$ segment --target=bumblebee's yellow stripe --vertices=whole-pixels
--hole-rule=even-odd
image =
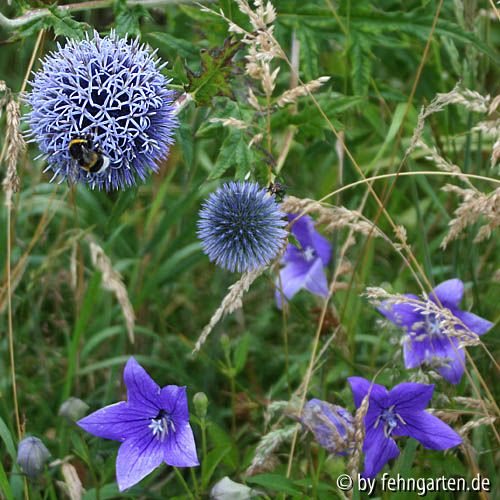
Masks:
[[[89,142],[85,139],[74,139],[70,141],[69,146],[73,145],[74,144],[83,143],[87,143]]]

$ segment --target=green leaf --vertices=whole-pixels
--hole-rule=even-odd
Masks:
[[[137,36],[141,34],[140,27],[140,20],[144,17],[149,17],[148,11],[140,5],[128,6],[126,0],[115,0],[113,7],[115,18],[115,27],[116,33],[120,36],[130,35],[133,36]]]
[[[377,153],[375,157],[368,166],[366,172],[371,171],[372,168],[376,166],[377,162],[378,162],[385,152],[387,148],[392,142],[396,136],[398,131],[401,126],[405,113],[407,105],[406,103],[399,103],[396,107],[393,115],[393,119],[388,132],[387,133],[384,142]]]
[[[193,59],[197,58],[199,54],[199,50],[196,45],[188,41],[188,40],[173,36],[165,32],[159,33],[148,33],[147,36],[156,40],[159,46],[168,52],[177,54],[182,57]]]
[[[231,130],[228,136],[223,142],[217,159],[213,169],[208,178],[210,180],[219,178],[232,166],[237,167],[238,178],[244,177],[252,162],[253,154],[246,141],[245,140],[244,133],[240,130]]]
[[[119,193],[116,200],[115,199],[114,204],[108,223],[108,227],[116,227],[122,214],[133,205],[137,195],[138,187],[132,187]]]
[[[318,57],[319,51],[317,43],[317,37],[315,36],[315,32],[307,27],[304,27],[297,31],[297,37],[300,43],[300,67],[303,71],[306,82],[319,77]]]
[[[206,456],[202,463],[202,488],[205,489],[208,485],[213,474],[215,470],[224,457],[231,449],[231,447],[219,447],[210,451]]]
[[[11,458],[15,463],[17,457],[16,448],[11,433],[8,428],[3,419],[0,416],[0,437],[4,443],[9,454]]]
[[[295,486],[293,482],[289,479],[283,476],[276,474],[265,473],[249,477],[246,481],[248,483],[255,484],[266,488],[272,491],[294,495],[298,495],[302,493],[300,489]]]
[[[181,146],[183,153],[184,158],[184,162],[187,167],[191,167],[193,163],[194,156],[194,152],[193,133],[192,128],[189,124],[183,123],[179,127],[177,131],[177,139]]]
[[[245,332],[243,336],[239,339],[236,347],[234,351],[234,364],[235,374],[239,374],[244,367],[246,362],[249,348],[250,344],[251,336],[249,332]]]
[[[223,47],[210,50],[204,50],[200,51],[201,57],[201,67],[200,71],[195,73],[187,69],[189,82],[185,90],[192,95],[195,101],[198,106],[209,105],[213,97],[218,96],[224,96],[232,98],[233,96],[229,81],[233,67],[233,58],[242,45],[240,41],[236,41],[231,38],[227,38],[224,43]]]
[[[6,499],[9,500],[14,500],[14,497],[5,471],[2,463],[0,460],[0,489],[3,493],[4,494]]]
[[[366,38],[364,38],[359,34],[352,32],[352,43],[350,52],[352,63],[352,68],[351,73],[353,90],[356,95],[367,96],[370,78],[371,63],[370,58],[370,47]]]
[[[91,489],[85,492],[83,496],[83,500],[105,500],[119,498],[121,495],[116,482],[113,482],[100,487],[98,491],[95,489]]]
[[[68,12],[62,11],[55,7],[48,7],[52,15],[46,18],[45,21],[46,27],[50,27],[53,29],[56,36],[62,36],[67,38],[79,40],[83,39],[85,33],[89,27],[86,23],[81,23],[74,20]]]

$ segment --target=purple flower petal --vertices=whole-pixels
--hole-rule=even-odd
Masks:
[[[439,450],[447,449],[458,445],[462,443],[462,439],[453,429],[436,417],[424,411],[414,413],[401,415],[405,421],[405,425],[398,425],[397,432],[398,435],[409,436],[419,441],[425,448]]]
[[[454,315],[464,323],[470,330],[478,335],[482,335],[493,327],[494,323],[484,319],[472,313],[465,311],[456,310],[453,311]]]
[[[315,231],[314,228],[314,222],[310,216],[306,215],[299,218],[298,217],[299,214],[287,214],[288,218],[290,222],[295,221],[290,229],[300,244],[303,249],[309,246],[313,247],[313,241],[312,236]]]
[[[398,326],[406,328],[410,332],[414,323],[423,321],[424,319],[416,304],[410,302],[406,303],[392,304],[388,302],[384,302],[376,309],[393,323]],[[410,294],[405,294],[405,297],[415,300],[420,300],[416,295]]]
[[[198,466],[199,464],[196,451],[196,447],[192,430],[188,422],[178,427],[174,431],[165,442],[164,453],[164,460],[169,465],[179,467],[191,467]]]
[[[280,272],[280,279],[277,281],[278,293],[280,293],[279,288],[281,280],[282,293],[289,300],[303,287],[306,280],[306,276],[310,268],[311,267],[304,262],[295,263],[291,262],[284,267]]]
[[[328,285],[322,262],[320,258],[317,258],[314,262],[305,276],[304,282],[303,286],[310,292],[317,295],[325,297],[329,296],[328,295]]]
[[[312,237],[312,245],[322,262],[323,266],[327,266],[329,262],[331,257],[332,247],[329,241],[324,237],[316,231],[314,230]]]
[[[404,415],[408,412],[414,413],[416,411],[420,411],[426,408],[433,395],[434,388],[434,384],[428,385],[408,382],[399,384],[389,392],[388,401],[389,406],[395,405],[397,411],[404,419]]]
[[[387,401],[388,393],[387,389],[381,385],[373,383],[361,377],[349,377],[348,382],[350,383],[356,408],[360,407],[364,398],[369,391],[370,393],[370,407],[375,404],[381,407],[385,406]]]
[[[142,409],[131,407],[127,402],[121,402],[107,406],[93,413],[78,421],[77,424],[86,431],[94,435],[102,438],[123,441],[129,437],[141,432],[146,428],[149,422]]]
[[[458,384],[460,381],[463,375],[465,367],[465,353],[463,348],[459,348],[457,339],[448,337],[444,335],[442,337],[432,340],[434,346],[436,358],[437,357],[443,358],[443,363],[437,370],[447,381],[453,384]]]
[[[163,462],[164,450],[164,444],[152,435],[148,428],[141,438],[128,439],[120,446],[116,462],[116,474],[119,490],[122,491],[134,485],[151,472]]]
[[[309,215],[304,215],[297,220],[292,226],[291,230],[293,234],[299,242],[303,251],[310,247],[322,261],[323,266],[327,266],[331,257],[331,245],[328,240],[316,231],[313,219]],[[287,257],[287,261],[295,257],[303,259],[303,255],[301,251],[297,249],[297,254],[291,252]],[[291,221],[295,220],[298,216],[298,214],[288,214],[288,219]]]
[[[189,422],[189,414],[187,397],[186,392],[186,387],[182,386],[169,385],[162,388],[160,396],[162,404],[162,408],[168,412],[171,416],[171,417],[177,425]]]
[[[430,299],[437,303],[440,302],[442,306],[449,308],[457,308],[462,300],[464,292],[464,286],[462,281],[458,279],[451,279],[441,283],[433,289],[433,293],[430,294]],[[439,299],[437,302],[436,297]]]
[[[365,459],[364,463],[365,467],[363,474],[364,477],[371,478],[375,477],[378,473],[388,461],[397,457],[400,453],[396,444],[392,438],[386,438],[382,427],[378,427],[375,429],[371,428],[366,430],[365,444],[364,451],[365,455]]]
[[[404,340],[403,345],[404,361],[405,367],[411,369],[420,366],[426,359],[427,355],[431,350],[431,341],[429,335],[419,335],[417,339],[415,335],[407,335]]]
[[[134,405],[138,405],[144,407],[143,412],[146,412],[151,418],[156,416],[161,405],[159,396],[160,392],[160,388],[149,375],[135,359],[133,356],[127,362],[124,372],[124,379],[128,392],[128,402]]]

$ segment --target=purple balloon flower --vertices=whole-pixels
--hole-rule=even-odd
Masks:
[[[363,475],[369,478],[374,478],[387,462],[399,455],[399,450],[393,438],[395,436],[408,436],[418,440],[426,449],[443,450],[460,445],[462,440],[458,434],[438,418],[424,411],[433,395],[434,385],[428,385],[416,383],[403,383],[399,384],[389,391],[383,386],[371,382],[361,377],[350,377],[348,380],[351,386],[356,407],[359,408],[365,396],[369,393],[369,406],[364,419],[365,429],[365,437],[363,445],[363,449],[365,456],[365,468]]]
[[[351,414],[345,409],[339,406],[317,399],[312,399],[306,403],[303,409],[299,420],[307,429],[313,433],[315,438],[321,446],[325,448],[330,454],[344,454],[351,447],[354,431],[354,420]]]
[[[464,371],[465,357],[464,348],[459,346],[460,335],[449,335],[440,324],[444,318],[437,314],[426,310],[414,302],[394,304],[383,303],[378,310],[392,322],[398,326],[405,328],[408,334],[403,344],[405,368],[414,368],[424,363],[434,366],[444,379],[453,384],[459,383]],[[471,331],[479,336],[486,333],[494,324],[472,313],[460,310],[459,305],[463,297],[464,289],[463,281],[457,279],[451,279],[438,285],[429,296],[430,301],[447,309]],[[422,301],[416,295],[406,294],[405,296],[413,300]],[[458,332],[466,330],[458,324],[452,327]]]
[[[314,222],[310,216],[304,215],[297,220],[292,226],[291,231],[300,244],[300,249],[290,243],[287,247],[282,261],[285,265],[280,272],[280,277],[276,282],[276,298],[277,306],[281,309],[281,295],[290,300],[300,289],[304,288],[314,294],[325,297],[328,295],[328,285],[324,267],[328,265],[331,255],[331,246],[327,239],[320,235],[314,228]],[[298,214],[287,214],[290,222],[297,218]]]
[[[127,400],[105,407],[78,421],[78,425],[88,432],[99,437],[120,441],[122,444],[119,449],[116,464],[116,475],[119,488],[122,491],[134,485],[151,472],[163,462],[176,467],[191,467],[199,465],[193,433],[189,423],[189,414],[185,387],[170,385],[160,388],[132,356],[127,362],[124,372],[124,380],[127,387]]]

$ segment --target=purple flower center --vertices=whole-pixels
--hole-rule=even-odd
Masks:
[[[302,252],[304,258],[306,262],[310,262],[316,258],[316,252],[313,247],[309,246],[307,246]]]
[[[148,427],[152,430],[153,436],[163,442],[168,435],[170,431],[175,433],[176,429],[172,418],[170,414],[164,410],[162,408],[156,417],[152,419],[150,424]]]
[[[425,322],[426,326],[426,330],[429,336],[432,337],[438,337],[442,336],[442,330],[441,332],[440,322],[436,314],[435,313],[431,313],[427,315],[426,316],[426,320]]]
[[[390,407],[383,410],[376,420],[374,425],[374,429],[378,427],[380,421],[384,421],[384,434],[386,438],[389,438],[392,432],[398,425],[398,421],[405,425],[407,424],[403,419],[398,413],[394,412],[394,405],[390,406]]]

